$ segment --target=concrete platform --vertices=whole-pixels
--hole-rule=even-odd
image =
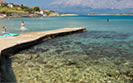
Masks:
[[[61,29],[47,31],[35,32],[34,32],[22,34],[18,36],[14,37],[10,37],[0,38],[0,55],[10,55],[11,52],[15,53],[17,51],[22,50],[29,47],[34,45],[42,41],[42,40],[46,40],[51,39],[56,37],[65,35],[73,33],[81,32],[85,32],[87,30],[84,28],[65,28]]]

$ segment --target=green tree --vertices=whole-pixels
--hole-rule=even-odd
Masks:
[[[7,7],[8,4],[6,3],[0,3],[1,6],[3,7]]]
[[[32,8],[26,6],[22,6],[21,9],[25,11],[25,12],[32,13]]]
[[[33,8],[33,11],[40,11],[40,7],[36,6]]]
[[[48,15],[49,15],[57,12],[51,10],[46,12],[44,12]]]
[[[51,13],[55,13],[55,11],[51,10],[50,11]]]

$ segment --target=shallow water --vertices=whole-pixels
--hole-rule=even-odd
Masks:
[[[132,35],[133,29],[133,23],[133,17],[131,16],[80,16],[76,17],[59,17],[37,18],[22,18],[28,20],[34,19],[36,21],[50,20],[48,21],[45,29],[39,25],[41,27],[37,29],[35,25],[32,31],[47,30],[64,27],[71,26],[75,27],[76,26],[80,26],[87,27],[87,32],[83,33],[74,34],[46,41],[36,46],[32,47],[29,49],[23,51],[11,57],[12,61],[12,67],[16,76],[18,83],[23,83],[21,82],[27,83],[31,82],[32,83],[100,83],[98,82],[105,83],[132,83],[133,81],[133,33]],[[106,22],[106,18],[110,18],[110,22]],[[60,27],[58,27],[59,25],[60,23]],[[16,20],[20,20],[20,17],[19,19]],[[30,26],[29,29],[31,29]],[[49,24],[54,24],[52,25]]]
[[[4,19],[0,19],[0,27],[5,26],[6,26],[8,32],[13,32],[17,33],[20,32],[20,25],[21,21],[24,21],[25,25],[25,26],[28,30],[24,32],[30,32],[46,30],[52,30],[60,28],[69,27],[85,27],[88,29],[86,30],[93,31],[112,31],[125,32],[129,32],[127,33],[131,32],[132,34],[133,30],[133,27],[132,29],[133,23],[132,25],[133,20],[133,16],[67,16],[65,17],[46,17],[42,18],[44,17],[36,18],[14,18]],[[107,18],[111,19],[110,20],[110,22],[107,22]]]

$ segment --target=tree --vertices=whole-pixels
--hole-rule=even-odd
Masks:
[[[46,12],[44,12],[48,15],[49,15],[57,12],[51,10]]]
[[[33,11],[40,11],[40,7],[36,6],[33,8]]]
[[[25,11],[25,12],[32,13],[32,8],[26,6],[22,6],[21,9]]]
[[[1,7],[7,7],[8,4],[6,3],[0,3]]]
[[[55,11],[51,10],[50,11],[51,13],[55,13]]]

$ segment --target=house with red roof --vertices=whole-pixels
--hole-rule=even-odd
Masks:
[[[47,16],[46,11],[47,10],[40,10],[40,14],[44,15],[42,16]]]
[[[7,3],[5,1],[1,0],[0,1],[0,3]]]
[[[45,14],[45,10],[40,10],[40,14]]]
[[[6,6],[7,4],[5,1],[1,0],[0,1],[0,8],[2,6]]]

